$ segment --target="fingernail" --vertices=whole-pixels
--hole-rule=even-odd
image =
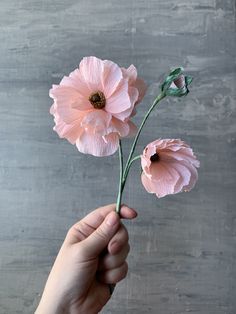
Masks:
[[[118,219],[118,215],[114,212],[112,212],[107,216],[106,221],[107,225],[112,226],[113,226],[117,224],[119,220]]]

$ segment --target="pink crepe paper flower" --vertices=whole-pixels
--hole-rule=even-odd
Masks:
[[[129,120],[135,113],[135,107],[141,100],[144,96],[146,90],[146,86],[142,80],[137,77],[137,69],[132,65],[126,69],[120,67],[112,61],[104,60],[103,61],[93,56],[83,58],[78,68],[62,79],[59,85],[53,85],[49,95],[55,101],[51,107],[50,112],[54,117],[55,124],[54,129],[61,138],[66,138],[70,143],[75,144],[80,152],[97,156],[107,156],[112,154],[117,150],[120,138],[133,135],[136,131],[136,126]]]
[[[196,168],[200,166],[200,164],[190,147],[182,141],[178,139],[158,139],[147,145],[141,157],[141,163],[143,171],[141,178],[144,188],[150,193],[155,193],[158,198],[164,197],[169,194],[175,194],[184,191],[190,191],[194,186],[198,178],[198,174]]]

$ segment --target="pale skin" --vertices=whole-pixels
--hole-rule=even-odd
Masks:
[[[60,250],[52,268],[44,289],[41,299],[35,314],[95,314],[99,313],[111,297],[109,286],[108,284],[116,284],[127,276],[128,266],[126,259],[129,252],[128,233],[120,218],[127,219],[134,219],[137,215],[136,210],[123,205],[119,216],[115,211],[116,204],[112,204],[96,209],[70,228]]]

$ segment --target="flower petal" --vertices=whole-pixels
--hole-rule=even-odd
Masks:
[[[190,180],[188,184],[185,186],[183,188],[184,191],[190,191],[195,185],[198,179],[198,173],[195,167],[190,164],[186,163],[185,165],[189,170],[191,174]]]
[[[174,187],[174,192],[176,193],[178,193],[184,190],[182,189],[189,184],[191,176],[191,173],[188,168],[183,165],[183,164],[176,162],[177,163],[173,163],[172,166],[178,172],[179,176],[179,178]]]
[[[199,167],[200,164],[193,152],[191,148],[183,148],[176,151],[174,152],[169,150],[165,150],[161,153],[163,158],[166,160],[172,160],[174,159],[180,161],[188,161],[188,162],[193,164],[195,167]]]
[[[138,79],[135,81],[134,88],[135,86],[138,90],[139,96],[137,100],[137,104],[138,103],[143,99],[145,95],[147,90],[147,86],[144,81],[140,78],[136,78]]]
[[[125,137],[129,134],[130,130],[130,127],[128,123],[124,122],[121,121],[113,117],[107,131],[109,132],[107,133],[111,133],[115,132],[118,133],[120,137]]]
[[[136,81],[137,77],[137,71],[136,67],[132,64],[126,69],[127,68],[121,68],[123,75],[123,77],[129,80],[129,84],[131,85]]]
[[[57,132],[60,138],[66,138],[70,143],[75,144],[76,139],[78,138],[80,134],[82,129],[81,129],[80,125],[82,117],[82,116],[78,119],[73,122],[72,124],[68,124],[63,121],[57,113],[56,105],[55,103],[51,106],[50,111],[50,113],[55,116],[54,117],[55,127],[54,125],[53,130]]]
[[[152,180],[149,179],[144,172],[143,172],[141,176],[141,180],[144,187],[148,193],[155,193],[155,186]]]
[[[97,134],[92,134],[89,132],[84,131],[76,142],[76,145],[79,151],[85,154],[90,154],[99,157],[108,156],[114,154],[118,148],[119,144],[119,138],[117,134],[116,133],[112,133],[108,135],[104,136],[101,136]]]
[[[129,132],[127,136],[130,137],[132,137],[136,135],[137,131],[137,127],[132,121],[128,121],[129,128]]]
[[[71,87],[67,86],[59,85],[53,85],[52,89],[50,89],[49,93],[50,97],[54,99],[58,106],[69,108],[75,108],[79,110],[88,110],[92,108],[93,108],[89,101],[80,93],[75,89]]]
[[[119,85],[113,94],[107,100],[107,101],[105,109],[106,111],[111,113],[114,114],[123,112],[128,109],[132,107],[128,91],[128,83],[127,81],[122,79]]]
[[[163,181],[161,180],[157,182],[152,180],[143,173],[142,172],[141,180],[143,185],[147,191],[147,192],[151,193],[155,193],[158,198],[164,197],[165,196],[169,194],[173,194],[173,186],[171,186],[168,182],[168,181],[163,180]]]
[[[129,80],[129,86],[135,87],[138,91],[138,97],[136,101],[137,101],[138,104],[143,98],[146,92],[147,88],[146,84],[144,82],[141,78],[137,77],[137,71],[136,67],[132,64],[127,69],[123,68],[122,69],[123,76]]]
[[[106,98],[109,98],[114,91],[115,91],[119,84],[122,78],[122,72],[119,66],[113,62],[108,60],[104,60],[103,63],[104,67],[103,76],[103,90]]]
[[[60,85],[74,88],[74,89],[86,98],[89,98],[91,91],[88,86],[81,74],[79,69],[76,69],[70,73],[69,76],[64,76],[60,83]]]
[[[185,87],[185,78],[183,74],[182,74],[171,83],[170,88],[174,88],[183,89],[181,88]]]
[[[82,77],[87,84],[91,92],[97,91],[98,90],[103,91],[103,87],[102,78],[104,69],[104,65],[102,60],[93,56],[89,56],[91,57],[84,57],[80,63],[79,68]]]
[[[175,170],[165,163],[161,161],[157,162],[155,162],[151,163],[150,170],[151,177],[154,181],[158,182],[163,181],[169,182],[170,185],[177,182],[178,180],[178,175]]]
[[[67,124],[62,121],[60,121],[54,126],[53,130],[57,132],[60,138],[66,138],[71,144],[75,144],[77,139],[78,139],[82,131],[83,130],[79,127],[79,123],[69,124]]]
[[[137,88],[130,86],[128,90],[129,95],[131,104],[132,104],[133,109],[134,107],[134,106],[136,103],[139,97],[139,93]]]
[[[84,117],[81,122],[81,126],[85,128],[85,129],[89,129],[90,132],[97,133],[101,135],[106,135],[107,133],[107,128],[109,127],[112,116],[108,113],[103,110],[98,110],[93,110],[87,113]]]

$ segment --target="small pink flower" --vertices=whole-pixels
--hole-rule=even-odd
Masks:
[[[158,139],[147,145],[141,157],[141,163],[143,171],[141,178],[143,184],[148,193],[155,193],[158,198],[164,197],[169,194],[175,194],[184,191],[190,191],[194,186],[198,178],[198,174],[196,168],[200,166],[200,162],[196,158],[191,148],[184,142],[178,139]]]
[[[135,113],[135,107],[141,100],[144,96],[146,90],[146,86],[142,80],[137,77],[137,69],[132,65],[127,69],[121,68],[112,61],[105,60],[104,61],[92,56],[83,58],[78,69],[74,70],[70,75],[63,78],[59,85],[53,85],[49,95],[55,101],[49,112],[54,116],[55,125],[54,129],[61,138],[66,138],[70,143],[75,144],[80,152],[97,156],[107,156],[112,154],[117,150],[120,138],[133,135],[136,131],[136,126],[129,120]]]

